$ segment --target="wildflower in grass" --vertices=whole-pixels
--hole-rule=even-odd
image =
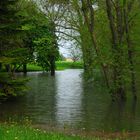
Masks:
[[[19,139],[17,138],[19,137],[15,137],[15,140]]]
[[[11,127],[14,127],[14,124],[11,124]]]
[[[6,132],[7,133],[9,133],[8,129]]]
[[[76,136],[73,132],[72,135],[72,136]]]

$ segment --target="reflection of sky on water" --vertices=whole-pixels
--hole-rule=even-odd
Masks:
[[[57,75],[56,85],[57,85],[56,105],[56,119],[58,123],[63,124],[67,123],[70,124],[76,123],[76,122],[81,120],[81,108],[82,96],[81,79],[79,77],[80,72],[79,70],[75,70],[74,73],[71,73],[71,70],[67,70],[63,72],[59,72],[59,75]]]

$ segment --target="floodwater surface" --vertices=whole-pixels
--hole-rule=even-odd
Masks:
[[[50,126],[49,125],[62,128],[65,127],[76,129],[83,129],[89,131],[93,130],[94,131],[132,131],[130,132],[136,131],[140,131],[140,105],[139,100],[136,104],[131,98],[126,101],[128,102],[112,103],[109,93],[105,89],[99,82],[93,81],[92,84],[84,80],[83,75],[82,77],[83,70],[78,70],[69,69],[71,70],[57,71],[55,77],[51,77],[49,74],[40,72],[30,72],[25,76],[31,79],[28,83],[29,90],[25,96],[21,98],[14,101],[7,102],[0,104],[0,121],[6,121],[10,119],[16,121],[21,120],[28,117],[32,122],[33,124]],[[22,73],[17,75],[22,76]]]

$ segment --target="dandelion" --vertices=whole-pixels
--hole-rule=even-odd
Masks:
[[[76,136],[73,132],[72,135],[72,136]]]

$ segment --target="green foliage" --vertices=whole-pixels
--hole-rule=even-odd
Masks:
[[[95,26],[96,36],[98,48],[100,52],[100,59],[98,59],[97,63],[102,62],[105,66],[110,85],[110,88],[113,94],[122,94],[119,92],[115,92],[120,88],[121,88],[125,90],[130,88],[130,86],[136,86],[135,83],[136,78],[132,78],[132,72],[135,76],[136,70],[136,64],[139,60],[138,53],[137,49],[139,45],[139,36],[137,33],[139,30],[138,24],[140,23],[138,19],[139,15],[138,1],[131,1],[121,0],[119,1],[113,1],[115,2],[110,1],[112,7],[110,7],[113,17],[112,21],[114,25],[114,31],[111,30],[110,23],[110,19],[108,18],[108,14],[106,9],[110,10],[109,9],[106,5],[105,1],[99,1],[99,5],[98,9],[100,10],[95,10]],[[116,42],[117,42],[115,46],[114,47],[113,41],[112,32],[116,34],[117,37]],[[125,22],[125,21],[127,17],[129,21],[128,24],[128,33],[125,32],[127,26]],[[121,25],[122,27],[122,32],[124,33],[121,33]],[[129,45],[131,46],[128,46],[128,39],[129,41]],[[130,52],[131,54],[131,59],[130,56]],[[114,8],[117,7],[117,9]],[[126,14],[125,12],[126,9]],[[119,16],[117,15],[120,14]],[[128,38],[129,35],[129,40]],[[121,39],[119,38],[122,37]]]
[[[21,66],[31,62],[36,58],[39,65],[40,64],[46,71],[50,70],[50,62],[53,57],[55,61],[58,56],[58,49],[56,41],[56,37],[54,33],[55,28],[56,27],[51,24],[49,24],[48,20],[45,15],[41,12],[37,6],[33,1],[19,0],[6,0],[1,2],[0,9],[0,41],[1,39],[0,46],[0,66],[4,66],[6,67],[7,71],[7,72],[3,78],[2,74],[4,73],[0,74],[0,79],[2,79],[0,82],[1,86],[0,91],[1,89],[1,96],[7,96],[5,97],[13,96],[17,96],[18,91],[22,92],[25,82],[23,79],[23,82],[18,79],[14,77],[14,72]],[[37,55],[34,56],[34,51]],[[1,67],[0,68],[2,71]]]
[[[15,6],[16,5],[18,1],[16,0],[10,1],[12,0],[7,0],[5,1],[1,1],[0,10],[0,41],[1,39],[0,48],[0,61],[1,65],[7,65],[9,68],[9,73],[0,73],[0,97],[8,98],[9,97],[16,96],[19,94],[16,92],[21,91],[20,93],[22,93],[25,81],[23,79],[23,81],[13,78],[11,66],[9,65],[15,64],[16,60],[20,61],[19,57],[16,56],[19,55],[19,51],[18,53],[13,52],[17,49],[15,48],[19,48],[22,46],[22,42],[21,35],[22,37],[22,32],[21,28],[22,24],[20,16],[17,15],[18,11]]]
[[[35,19],[35,16],[31,17],[31,13],[30,8],[32,12],[36,10],[37,11],[33,2],[18,0],[4,0],[6,1],[1,1],[0,8],[0,41],[1,39],[0,46],[0,63],[3,67],[4,69],[4,66],[8,68],[6,73],[4,73],[0,72],[0,88],[1,98],[9,98],[13,96],[17,96],[22,95],[26,88],[25,84],[28,80],[24,79],[15,78],[14,73],[17,68],[18,67],[31,61],[33,57],[32,56],[32,52],[31,47],[32,47],[28,42],[28,46],[25,42],[25,38],[27,37],[27,31],[32,28],[33,24],[33,19]],[[29,28],[23,28],[27,26],[27,23],[31,27]]]
[[[38,39],[38,41],[33,42],[36,44],[37,60],[38,64],[47,71],[51,70],[50,69],[50,65],[51,67],[50,61],[53,56],[57,58],[57,53],[58,55],[57,49],[56,51],[55,47],[52,42],[54,41],[51,41],[51,38],[40,38],[42,39]]]
[[[53,57],[56,61],[59,55],[58,48],[56,40],[56,37],[54,31],[55,27],[51,25],[47,22],[47,25],[37,26],[36,30],[37,34],[36,38],[33,42],[35,46],[36,58],[38,63],[44,70],[49,71],[51,70],[51,61]]]
[[[14,77],[9,75],[6,73],[0,73],[0,79],[1,77],[0,82],[0,99],[6,99],[8,98],[20,96],[24,94],[24,93],[27,89],[27,86],[26,88],[25,83],[29,80],[25,79],[23,79],[19,78],[21,79],[14,78]]]

